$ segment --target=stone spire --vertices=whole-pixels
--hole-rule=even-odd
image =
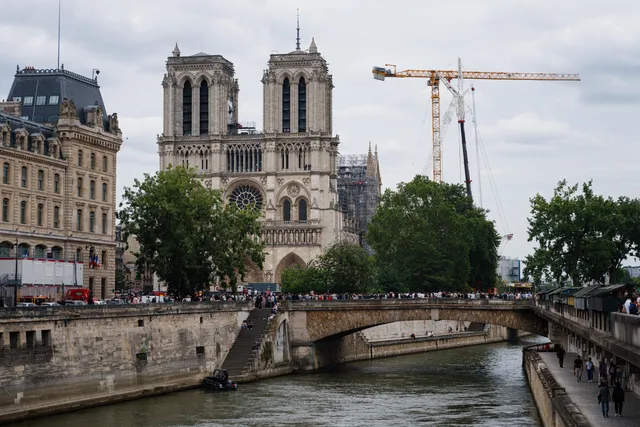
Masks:
[[[366,175],[368,177],[375,177],[376,175],[376,168],[375,161],[373,155],[371,146],[371,142],[369,142],[369,146],[367,158]]]
[[[175,46],[175,47],[172,53],[174,57],[179,57],[181,53],[179,49],[177,42]]]
[[[379,195],[381,195],[382,191],[382,183],[380,170],[379,159],[377,144],[376,143],[375,150],[375,159],[376,177],[378,182],[379,190]]]
[[[312,41],[309,47],[308,51],[310,54],[314,54],[318,53],[317,46],[316,46],[314,38],[312,38]]]

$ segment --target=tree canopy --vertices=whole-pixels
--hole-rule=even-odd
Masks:
[[[263,248],[255,237],[260,235],[259,212],[252,209],[240,210],[233,204],[225,204],[219,192],[205,188],[198,179],[194,170],[177,167],[158,172],[154,175],[145,174],[144,180],[135,180],[133,187],[125,188],[119,216],[124,241],[132,234],[137,239],[139,246],[136,263],[139,271],[149,268],[157,274],[159,278],[167,284],[169,291],[181,295],[188,295],[194,292],[207,289],[216,278],[227,281],[235,287],[237,275],[243,276],[247,257],[261,267],[264,260]]]
[[[308,268],[295,267],[287,269],[282,273],[282,286],[283,292],[302,293],[313,291],[319,293],[329,292],[334,293],[365,293],[373,291],[375,284],[375,269],[373,258],[359,245],[346,242],[337,242],[327,248],[323,254],[310,262]]]
[[[614,199],[595,194],[591,181],[586,183],[569,186],[565,179],[558,183],[549,201],[539,194],[530,200],[531,206],[531,215],[528,219],[528,240],[539,243],[533,254],[526,257],[525,276],[530,276],[538,283],[546,278],[560,284],[566,284],[569,280],[576,285],[593,281],[603,283],[607,274],[612,282],[624,279],[619,274],[621,264],[627,257],[640,255],[640,200],[621,197]]]
[[[430,181],[427,177],[418,175],[411,182],[399,184],[396,191],[387,190],[383,196],[377,212],[369,226],[367,240],[375,250],[381,288],[386,290],[401,291],[453,291],[471,288],[484,290],[497,285],[497,250],[500,240],[493,223],[486,218],[487,211],[474,206],[463,186]]]

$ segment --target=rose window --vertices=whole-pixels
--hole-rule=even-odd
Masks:
[[[254,209],[258,210],[262,208],[263,200],[261,192],[255,187],[250,185],[240,185],[233,190],[229,198],[230,202],[235,204],[241,209],[245,209],[249,207],[253,207]]]

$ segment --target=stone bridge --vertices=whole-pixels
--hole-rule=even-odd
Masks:
[[[327,364],[332,352],[339,351],[339,342],[345,336],[374,326],[401,321],[428,320],[453,320],[475,322],[502,326],[544,336],[548,335],[548,322],[535,313],[532,302],[528,300],[466,299],[396,299],[313,301],[286,301],[281,304],[281,310],[287,315],[289,335],[294,365],[297,370],[313,370]]]

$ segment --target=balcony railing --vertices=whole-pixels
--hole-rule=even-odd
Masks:
[[[303,228],[293,228],[287,229],[277,228],[265,229],[262,231],[261,240],[265,246],[299,246],[320,245],[322,229],[321,227],[307,227]]]
[[[320,219],[298,220],[288,220],[290,221],[279,220],[265,219],[263,222],[264,227],[284,227],[288,228],[293,227],[311,227],[316,228],[320,223]]]

